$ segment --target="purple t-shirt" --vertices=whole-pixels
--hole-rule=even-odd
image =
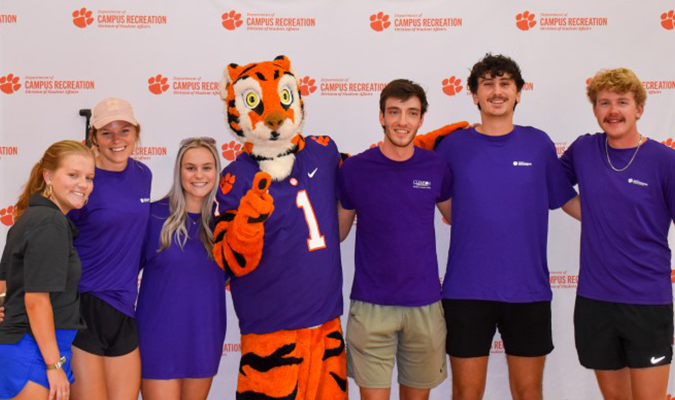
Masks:
[[[73,221],[80,233],[74,243],[82,261],[82,276],[79,287],[80,293],[90,293],[127,315],[133,317],[137,294],[139,266],[143,241],[149,216],[152,173],[146,165],[130,158],[127,167],[122,171],[109,171],[95,168],[94,189],[86,206],[79,210],[72,210],[67,216]]]
[[[158,253],[161,231],[170,213],[168,198],[151,204],[150,218],[142,258],[143,274],[136,313],[142,362],[142,377],[146,379],[212,378],[217,372],[221,358],[226,328],[225,285],[225,273],[210,257],[200,237],[201,218],[199,214],[189,214],[186,223],[188,238],[183,248],[173,239],[170,247]]]
[[[260,334],[316,326],[342,315],[342,277],[337,216],[337,172],[340,156],[334,143],[327,138],[317,141],[308,136],[304,149],[297,153],[295,162],[290,176],[282,181],[273,181],[268,191],[274,200],[275,209],[270,218],[264,223],[265,229],[263,252],[259,267],[246,276],[232,279],[230,285],[234,308],[238,316],[241,334],[255,333]],[[259,170],[258,163],[245,152],[223,170],[222,176],[233,175],[235,180],[231,190],[226,193],[218,192],[219,213],[237,209],[241,198],[252,186],[253,178]]]
[[[470,129],[453,133],[441,142],[436,151],[447,161],[454,178],[453,190],[451,239],[447,270],[443,284],[443,298],[513,302],[551,301],[552,297],[547,264],[548,209],[559,208],[576,195],[559,162],[553,142],[543,131],[531,127],[515,126],[513,131],[503,136],[491,137]]]
[[[648,140],[642,144],[632,164],[623,172],[614,172],[608,164],[605,149],[605,133],[581,135],[568,149],[562,157],[563,164],[572,182],[579,184],[582,212],[580,270],[578,294],[584,297],[603,301],[638,304],[672,304],[671,257],[667,236],[671,223],[675,218],[675,151],[653,140]],[[637,149],[609,149],[612,165],[618,169],[625,168]]]
[[[401,162],[391,160],[382,153],[379,147],[375,147],[345,161],[339,176],[339,189],[341,204],[345,209],[356,210],[358,220],[356,233],[355,272],[351,299],[377,304],[416,307],[430,304],[439,301],[441,296],[435,241],[434,218],[436,204],[449,199],[452,182],[452,176],[443,159],[432,152],[416,148],[412,158]]]

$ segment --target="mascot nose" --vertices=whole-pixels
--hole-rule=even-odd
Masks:
[[[277,130],[282,124],[283,126],[284,118],[284,114],[279,111],[275,111],[270,113],[264,118],[264,122],[267,127],[273,130]]]

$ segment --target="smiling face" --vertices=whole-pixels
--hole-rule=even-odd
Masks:
[[[639,135],[637,128],[637,121],[641,116],[644,110],[644,105],[637,105],[635,99],[633,92],[617,93],[607,90],[603,90],[598,93],[593,109],[596,118],[600,126],[607,134],[609,140],[626,145],[630,147],[636,145]]]
[[[517,88],[516,82],[507,72],[500,76],[492,76],[490,73],[482,77],[478,78],[477,92],[472,94],[474,103],[480,107],[482,117],[512,117],[516,104],[520,102],[520,93]]]
[[[98,146],[99,155],[97,158],[97,166],[102,169],[113,171],[120,171],[125,170],[129,157],[133,154],[138,137],[138,131],[135,125],[128,122],[117,120],[109,123],[96,131],[92,141]]]
[[[45,171],[43,175],[46,183],[52,186],[52,195],[50,198],[59,208],[66,215],[71,209],[80,209],[85,205],[87,200],[93,189],[93,181],[95,169],[94,159],[91,157],[75,153],[65,156],[62,160],[58,168],[54,171]]]
[[[218,171],[216,167],[216,162],[211,151],[204,147],[198,147],[186,150],[181,161],[181,183],[183,188],[188,212],[200,213],[202,204],[209,195],[215,184]]]
[[[405,101],[391,97],[386,100],[384,113],[380,112],[380,123],[384,128],[385,142],[393,145],[397,147],[408,147],[413,145],[413,141],[419,128],[423,122],[423,116],[421,110],[421,102],[416,96],[412,96]]]

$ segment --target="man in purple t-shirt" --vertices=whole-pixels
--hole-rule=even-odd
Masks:
[[[673,316],[671,273],[671,254],[668,244],[668,232],[675,215],[675,151],[640,134],[637,127],[637,120],[642,116],[646,99],[646,92],[636,75],[628,69],[621,68],[601,72],[594,77],[587,90],[598,124],[605,132],[580,136],[569,148],[562,157],[564,167],[573,184],[578,184],[582,199],[581,203],[582,225],[579,283],[574,315],[576,347],[580,362],[585,367],[594,370],[604,399],[665,399],[672,356]]]
[[[360,389],[362,399],[371,400],[389,399],[392,371],[396,360],[401,399],[426,400],[432,388],[441,383],[447,376],[444,346],[446,331],[440,299],[441,294],[435,245],[434,218],[436,206],[449,219],[452,178],[444,160],[432,152],[414,147],[413,140],[423,121],[428,104],[424,90],[412,81],[400,79],[389,82],[380,95],[380,119],[385,136],[382,144],[346,160],[339,173],[339,219],[341,240],[346,237],[357,213],[358,219],[356,242],[355,272],[346,338],[348,343],[347,360],[348,375],[354,378]]]
[[[447,351],[450,356],[453,381],[453,400],[478,400],[482,398],[486,380],[488,358],[495,330],[499,328],[507,356],[511,392],[514,399],[542,399],[542,386],[545,358],[553,349],[551,325],[551,293],[547,263],[548,210],[562,207],[567,208],[578,202],[575,191],[567,178],[557,157],[554,144],[545,133],[535,128],[514,125],[513,118],[524,82],[517,64],[508,57],[488,55],[473,66],[467,83],[481,115],[481,125],[450,135],[435,150],[446,159],[454,178],[452,193],[452,228],[447,270],[443,285],[443,303],[447,325]]]

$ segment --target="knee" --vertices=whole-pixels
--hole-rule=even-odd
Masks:
[[[514,400],[543,400],[543,392],[541,388],[527,388],[525,389],[519,389],[513,390],[512,395]]]
[[[484,392],[484,388],[476,387],[461,386],[453,384],[452,393],[453,391],[452,400],[481,400],[483,396]]]

